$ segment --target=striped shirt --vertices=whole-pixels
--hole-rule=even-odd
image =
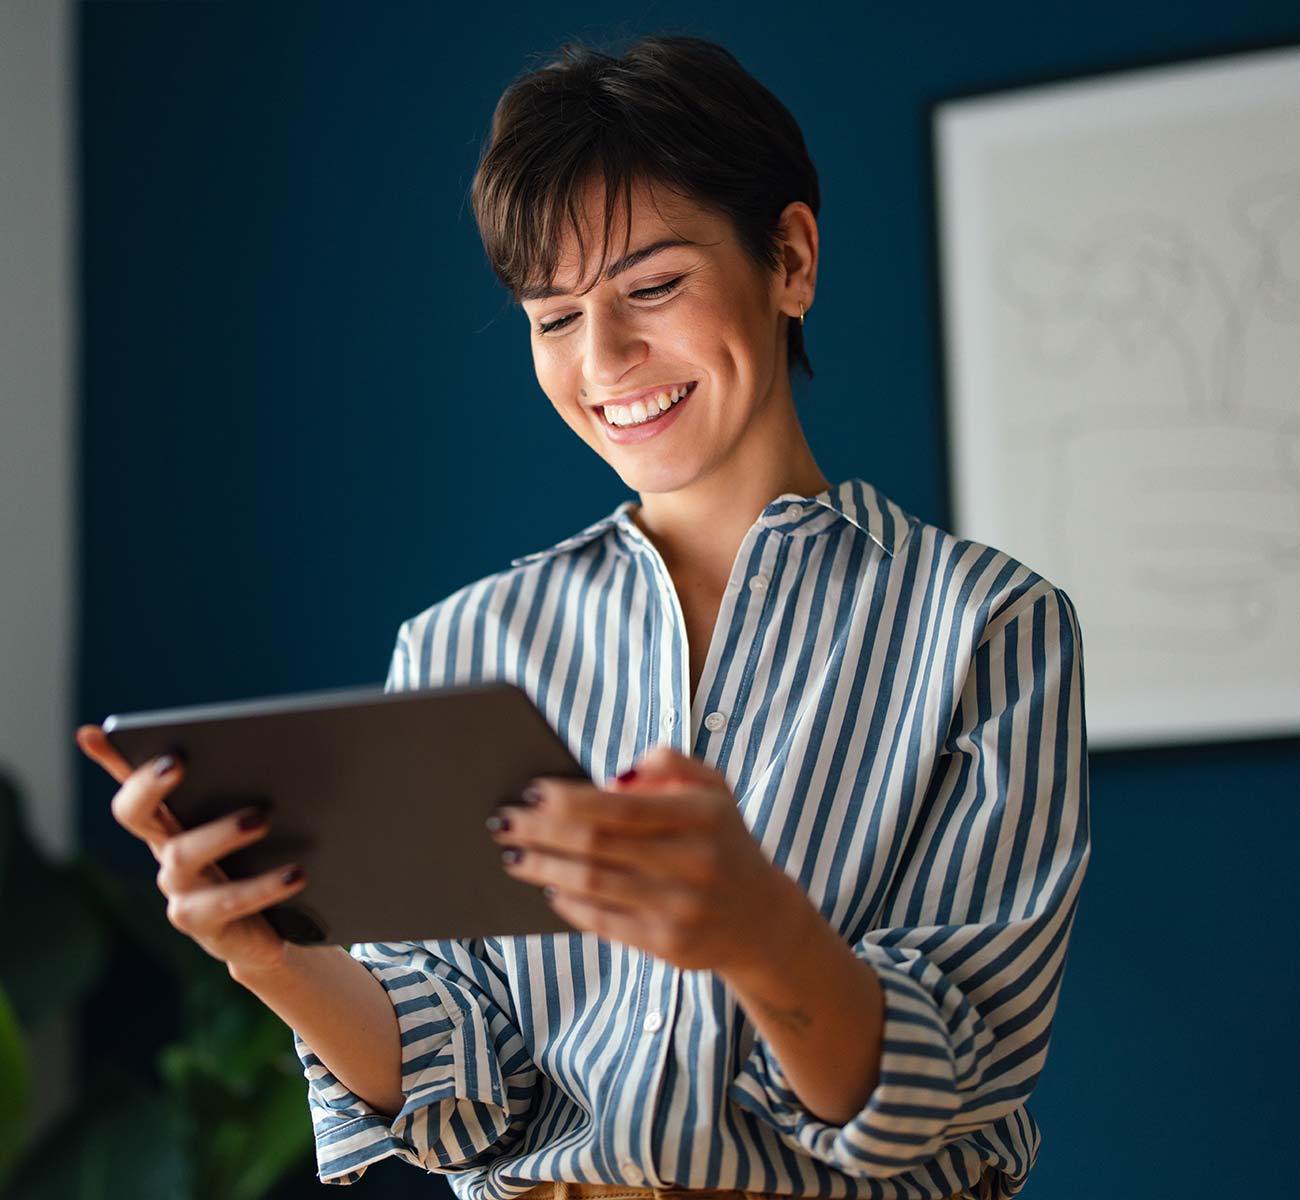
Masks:
[[[293,1031],[306,1079],[321,1182],[353,1183],[370,1163],[391,1155],[445,1176],[461,1200],[508,1200],[544,1180],[749,1191],[813,1197],[940,1198],[973,1184],[990,1165],[998,1198],[1020,1191],[1040,1145],[1026,1100],[1044,1065],[1076,904],[1090,849],[1081,631],[1068,595],[1008,554],[919,521],[866,482],[852,478],[813,497],[785,493],[763,508],[736,554],[696,693],[690,696],[686,627],[674,584],[658,551],[630,517],[631,499],[582,531],[451,594],[399,626],[385,691],[504,679],[525,690],[599,787],[659,743],[700,758],[725,774],[751,835],[879,977],[885,1006],[879,1082],[863,1109],[843,1126],[811,1115],[748,1016],[712,970],[682,970],[637,948],[584,933],[356,944],[349,950],[385,987],[399,1019],[405,1104],[392,1121],[347,1089]]]

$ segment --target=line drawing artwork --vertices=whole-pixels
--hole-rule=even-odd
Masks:
[[[945,102],[935,112],[941,280],[955,532],[1004,549],[1067,591],[1078,608],[1087,655],[1089,743],[1094,748],[1300,733],[1300,46],[1141,69]]]
[[[1001,300],[1015,313],[1025,361],[1047,376],[1084,376],[1097,356],[1109,350],[1126,365],[1163,358],[1176,376],[1181,412],[1151,401],[1138,387],[1129,394],[1091,397],[1088,404],[1053,412],[1047,445],[1058,487],[1048,495],[1047,529],[1069,556],[1072,546],[1067,516],[1087,503],[1076,491],[1087,486],[1087,456],[1159,440],[1160,446],[1129,485],[1156,504],[1162,496],[1182,500],[1165,519],[1138,519],[1120,535],[1129,552],[1110,565],[1126,574],[1137,594],[1132,621],[1116,626],[1115,637],[1211,657],[1236,653],[1247,642],[1265,640],[1295,613],[1279,610],[1281,579],[1300,577],[1300,371],[1281,395],[1246,393],[1245,336],[1253,320],[1288,326],[1300,344],[1300,173],[1299,169],[1234,189],[1226,216],[1247,249],[1236,269],[1220,264],[1174,220],[1142,212],[1104,218],[1076,245],[1061,245],[1039,229],[1008,236],[996,256],[995,285]],[[1188,625],[1166,620],[1170,604],[1203,617],[1202,638],[1187,640]],[[1208,543],[1233,546],[1233,572],[1225,575],[1223,556],[1188,557],[1187,551]],[[1216,514],[1196,519],[1198,505]],[[1177,562],[1160,561],[1171,550]],[[1243,496],[1265,503],[1241,504]]]

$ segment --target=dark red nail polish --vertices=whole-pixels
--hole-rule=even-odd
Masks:
[[[241,814],[237,821],[239,829],[246,831],[257,829],[267,824],[268,816],[265,811],[253,810]]]
[[[636,768],[629,768],[628,770],[622,773],[617,776],[617,781],[621,783],[627,782],[635,778],[637,774]]]
[[[541,793],[539,789],[535,787],[529,786],[522,791],[521,796],[523,804],[530,806],[536,806],[541,801]]]
[[[303,876],[303,870],[301,866],[294,866],[283,873],[281,879],[284,884],[292,884],[298,882]]]

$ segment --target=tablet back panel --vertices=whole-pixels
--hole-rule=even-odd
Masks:
[[[411,940],[564,932],[574,929],[549,906],[537,886],[508,876],[484,821],[500,802],[517,801],[526,782],[537,776],[587,779],[580,765],[522,688],[495,681],[398,692],[357,689],[109,716],[102,725],[109,739],[133,767],[167,751],[180,751],[186,764],[184,777],[168,796],[167,807],[185,829],[216,819],[263,798],[269,802],[270,828],[261,839],[219,860],[226,877],[237,880],[295,862],[304,867],[308,883],[291,899],[262,911],[283,938],[300,943]]]

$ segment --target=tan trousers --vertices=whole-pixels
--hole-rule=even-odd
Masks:
[[[627,1200],[659,1200],[664,1197],[679,1200],[792,1200],[788,1197],[731,1189],[644,1188],[627,1185],[615,1185],[557,1181],[548,1181],[538,1184],[521,1195],[517,1200]],[[973,1188],[955,1194],[947,1200],[990,1200],[992,1193],[992,1172],[986,1172]]]

